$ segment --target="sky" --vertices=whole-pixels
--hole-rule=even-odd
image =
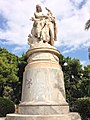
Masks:
[[[82,65],[86,65],[90,64],[90,60],[88,58],[88,47],[90,47],[90,29],[87,31],[85,31],[85,24],[88,19],[90,19],[90,0],[45,0],[0,0],[0,47],[4,47],[5,48],[9,51],[19,56],[20,56],[24,53],[29,49],[29,46],[27,42],[28,37],[28,33],[29,35],[31,33],[32,23],[30,20],[30,18],[34,15],[35,9],[36,4],[40,4],[42,6],[44,13],[45,11],[45,7],[49,8],[52,12],[56,19],[57,24],[58,28],[58,37],[56,43],[55,41],[55,46],[60,52],[62,54],[66,57],[69,56],[69,57],[79,59]]]

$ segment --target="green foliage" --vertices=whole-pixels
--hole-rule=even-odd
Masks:
[[[64,64],[62,64],[62,68],[64,73],[64,77],[66,92],[66,96],[67,102],[72,103],[73,101],[74,100],[80,97],[81,97],[78,87],[79,87],[78,84],[81,79],[82,73],[82,65],[81,65],[79,60],[77,59],[72,59],[69,57],[66,58],[62,57],[64,60],[64,62],[59,61]]]
[[[77,99],[76,103],[75,101],[76,106],[76,110],[75,111],[79,112],[82,117],[83,120],[88,120],[89,117],[90,119],[90,97],[85,97],[87,98],[81,98]]]
[[[15,107],[13,102],[8,99],[4,98],[1,98],[0,96],[0,116],[1,116],[5,117],[6,115],[6,114],[10,113],[14,113],[15,111]]]
[[[90,65],[86,65],[88,66],[84,66],[83,77],[87,77],[85,78],[90,79]]]
[[[21,98],[22,85],[23,75],[23,73],[25,69],[25,67],[27,63],[27,61],[24,54],[23,53],[22,57],[19,58],[18,68],[19,68],[18,74],[19,78],[19,84],[18,82],[19,90],[19,97],[18,95],[19,98],[19,102]],[[17,103],[19,103],[18,101]]]
[[[88,66],[85,66],[83,71],[82,72],[82,78],[79,82],[78,87],[79,85],[79,89],[81,96],[82,97],[90,97],[90,65],[86,65]]]
[[[13,54],[9,53],[8,51],[3,48],[0,48],[0,75],[1,81],[0,82],[3,81],[4,81],[4,83],[8,81],[11,82],[9,81],[13,82],[11,81],[15,82],[18,81],[17,73],[18,71],[18,66],[17,68],[18,62],[18,57]]]
[[[86,98],[86,97],[90,97],[90,65],[88,65],[83,68],[78,59],[72,59],[69,57],[65,58],[65,57],[61,55],[60,60],[60,64],[62,67],[64,74],[65,85],[66,91],[66,99],[69,104],[70,108],[70,111],[76,111],[80,113],[82,117],[83,120],[87,120],[87,117],[90,117],[89,114],[90,116],[90,110],[87,109],[90,109],[90,98]],[[83,110],[85,107],[85,111]],[[87,106],[86,104],[87,101]]]
[[[19,58],[13,54],[9,53],[6,49],[2,48],[0,48],[0,97],[6,97],[10,99],[16,103],[17,104],[18,104],[20,100],[22,81],[21,83],[22,79],[21,81],[22,77],[20,76],[24,76],[22,74],[23,70],[20,69],[24,69],[25,65],[23,67],[24,55],[20,58]],[[19,65],[21,64],[22,66]]]
[[[79,82],[79,90],[82,98],[83,97],[90,97],[90,79],[85,78],[81,78],[83,79]]]

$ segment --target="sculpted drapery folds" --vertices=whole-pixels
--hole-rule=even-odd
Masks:
[[[37,42],[42,41],[45,43],[46,42],[53,46],[54,46],[54,42],[57,38],[57,29],[56,24],[55,17],[53,17],[53,15],[50,10],[46,8],[47,12],[47,15],[44,15],[42,11],[42,9],[40,5],[36,5],[36,12],[34,13],[34,17],[31,18],[31,19],[33,22],[33,27],[31,31],[31,36],[29,33],[28,40],[30,45],[33,44],[37,43],[35,42],[39,43]]]

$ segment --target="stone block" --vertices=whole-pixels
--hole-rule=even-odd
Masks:
[[[69,114],[65,114],[53,115],[28,115],[14,114],[7,114],[7,116],[6,120],[81,120],[79,114],[77,113],[67,113]]]

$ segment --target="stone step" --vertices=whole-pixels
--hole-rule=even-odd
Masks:
[[[78,113],[70,113],[66,114],[54,115],[29,115],[15,114],[7,114],[7,116],[6,120],[81,120],[81,119]]]

